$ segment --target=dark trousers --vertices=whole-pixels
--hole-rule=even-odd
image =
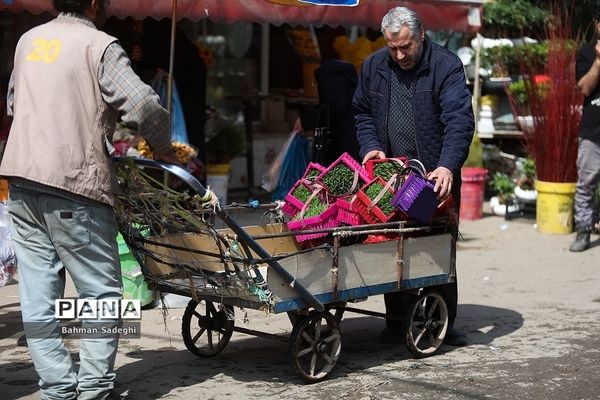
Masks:
[[[411,302],[416,299],[416,295],[400,292],[384,293],[384,299],[386,310],[386,314],[395,318],[386,318],[386,323],[388,327],[403,329],[403,320],[409,320],[408,314],[410,309]],[[457,314],[457,303],[458,299],[457,278],[455,275],[454,281],[450,283],[435,286],[430,289],[438,291],[446,303],[448,310],[448,315],[449,323],[448,328],[452,328]],[[456,260],[456,242],[458,238],[458,217],[460,201],[460,191],[461,181],[459,179],[452,193],[455,200],[455,211],[457,215],[456,225],[452,228],[451,259],[454,264]]]

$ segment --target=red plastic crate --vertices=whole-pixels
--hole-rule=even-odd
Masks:
[[[353,203],[353,209],[357,211],[364,220],[369,223],[387,222],[397,215],[395,210],[388,214],[384,214],[378,205],[371,205],[371,199],[365,194],[365,190],[374,183],[379,183],[383,187],[387,184],[381,177],[377,177],[364,186],[357,192],[356,199]],[[389,193],[393,196],[394,192],[392,188],[388,188]]]
[[[365,170],[367,171],[368,177],[371,180],[376,177],[374,171],[376,165],[380,163],[395,162],[401,162],[404,167],[407,168],[407,164],[408,158],[406,157],[394,157],[396,158],[376,159],[370,159],[366,161],[365,166]],[[407,173],[408,175],[408,170]]]

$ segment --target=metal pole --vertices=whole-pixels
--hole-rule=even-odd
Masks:
[[[171,119],[172,104],[173,82],[174,60],[175,44],[176,30],[177,4],[177,0],[172,0],[172,13],[171,20],[172,18],[171,33],[170,42],[169,65],[169,71],[167,83],[167,110],[169,111],[170,119]]]
[[[473,95],[472,99],[473,103],[473,108],[475,123],[475,133],[478,134],[479,112],[479,104],[481,95],[479,71],[481,63],[481,52],[483,37],[481,34],[477,33],[477,44],[475,56],[475,67],[473,87]]]

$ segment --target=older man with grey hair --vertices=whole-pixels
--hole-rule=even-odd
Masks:
[[[471,100],[462,63],[456,55],[431,41],[425,33],[419,16],[413,10],[403,7],[395,7],[382,18],[381,31],[387,43],[387,47],[376,51],[364,61],[353,101],[356,113],[357,137],[361,148],[360,153],[365,163],[368,159],[404,156],[420,160],[429,172],[428,178],[435,181],[435,190],[440,198],[453,194],[457,216],[460,202],[460,170],[467,157],[474,130],[474,121]],[[449,329],[446,336],[446,343],[456,345],[466,345],[466,336],[453,328],[457,307],[457,285],[455,281],[438,287],[449,308]],[[385,295],[387,314],[401,316],[406,315],[407,296],[401,293],[390,293]],[[382,339],[387,342],[401,341],[404,335],[403,321],[387,319],[387,327],[382,334]],[[454,241],[458,235],[454,231]]]

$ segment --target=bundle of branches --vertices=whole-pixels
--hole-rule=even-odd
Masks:
[[[142,266],[146,278],[160,285],[189,292],[193,298],[200,295],[217,296],[221,298],[236,297],[264,303],[269,310],[274,300],[258,267],[261,261],[253,256],[247,244],[238,241],[236,236],[225,231],[217,230],[212,222],[214,215],[204,199],[190,186],[173,173],[165,176],[164,171],[135,165],[133,160],[116,162],[117,178],[121,191],[117,194],[118,202],[115,213],[119,229],[128,246]]]
[[[576,52],[579,44],[579,37],[572,38],[570,22],[572,12],[560,10],[556,4],[552,7],[552,21],[547,28],[548,56],[546,65],[542,68],[525,52],[520,64],[520,71],[523,78],[530,109],[533,119],[533,126],[531,130],[523,130],[523,143],[535,162],[538,180],[550,182],[575,182],[577,177],[576,163],[581,112],[582,96],[576,86],[575,69]],[[509,99],[514,108],[517,100],[509,93]],[[545,77],[540,80],[540,69]]]

